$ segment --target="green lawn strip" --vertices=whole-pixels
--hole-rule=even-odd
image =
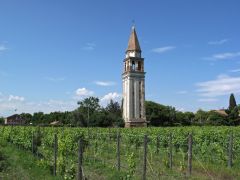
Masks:
[[[88,160],[88,161],[84,163],[84,167],[83,168],[85,176],[89,179],[96,179],[100,180],[102,179],[106,180],[107,179],[111,180],[118,179],[126,179],[127,175],[127,173],[120,171],[117,170],[116,167],[112,166],[112,167],[105,163],[104,163],[100,160]]]
[[[37,165],[37,158],[35,157],[29,152],[19,149],[15,146],[11,144],[3,142],[0,142],[0,146],[2,154],[6,157],[8,157],[6,159],[8,166],[6,170],[2,172],[0,172],[0,179],[15,179],[22,180],[39,179],[44,179],[49,180],[47,179],[54,180],[60,179],[62,178],[52,176],[50,171],[42,168]]]
[[[201,164],[197,161],[193,161],[193,165],[192,174],[193,177],[201,177],[201,179],[217,179],[221,180],[230,179],[240,179],[240,175],[239,168],[235,166],[236,167],[228,168],[226,165],[220,164],[205,163]]]

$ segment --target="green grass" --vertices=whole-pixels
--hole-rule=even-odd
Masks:
[[[42,168],[37,165],[37,158],[33,156],[30,152],[26,152],[23,150],[18,149],[17,147],[5,142],[0,142],[0,147],[1,151],[0,152],[4,159],[2,160],[0,166],[3,162],[5,164],[2,172],[0,172],[0,179],[13,180],[17,179],[18,180],[27,180],[35,179],[53,180],[57,180],[61,178],[52,176],[50,171]]]

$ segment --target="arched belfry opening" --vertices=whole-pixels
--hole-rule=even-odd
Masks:
[[[123,85],[123,118],[125,122],[125,127],[143,127],[147,125],[146,121],[145,110],[145,81],[144,62],[144,58],[141,57],[141,50],[137,35],[135,28],[136,27],[132,27],[132,31],[129,39],[128,46],[128,47],[126,51],[126,55],[124,61],[124,71],[122,75]]]

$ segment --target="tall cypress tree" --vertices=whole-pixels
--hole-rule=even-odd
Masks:
[[[233,93],[231,93],[229,101],[229,110],[231,111],[232,110],[237,106],[235,98]]]

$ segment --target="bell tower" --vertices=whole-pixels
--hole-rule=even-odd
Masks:
[[[141,50],[137,36],[136,31],[134,26],[133,25],[132,30],[128,44],[128,47],[126,51],[126,55],[124,61],[124,65],[122,77],[123,83],[123,118],[125,122],[125,127],[143,127],[147,125],[146,121],[145,110],[145,81],[144,62],[144,58],[141,57]]]

